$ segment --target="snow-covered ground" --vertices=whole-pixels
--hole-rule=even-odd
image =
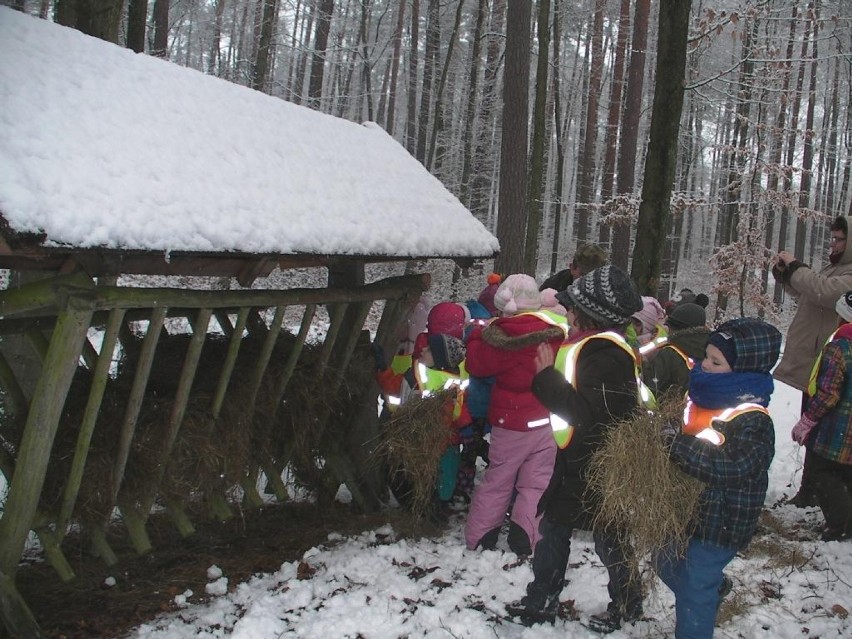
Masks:
[[[134,629],[130,636],[136,639],[233,637],[243,639],[278,639],[282,637],[392,639],[403,637],[457,638],[532,637],[596,637],[582,623],[606,607],[606,573],[598,561],[588,533],[575,533],[567,584],[560,599],[572,600],[580,618],[527,628],[504,619],[505,605],[520,598],[531,575],[530,564],[522,562],[501,543],[497,551],[475,552],[465,550],[462,536],[463,514],[458,514],[441,537],[416,540],[398,538],[389,525],[351,538],[331,534],[325,543],[306,552],[300,561],[283,563],[276,573],[256,576],[242,584],[229,584],[215,565],[208,568],[208,603],[194,604],[201,594],[183,593],[174,600],[179,609]],[[802,454],[788,434],[797,417],[800,393],[778,383],[770,408],[777,429],[776,455],[771,470],[767,509],[782,531],[769,534],[764,527],[748,552],[738,556],[728,569],[735,588],[723,607],[716,638],[852,637],[852,619],[846,618],[852,602],[852,542],[817,542],[821,516],[817,509],[800,510],[780,502],[794,493],[800,476]],[[645,599],[646,619],[613,634],[609,637],[670,637],[674,626],[673,596],[659,581]]]

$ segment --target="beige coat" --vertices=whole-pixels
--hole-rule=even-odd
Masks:
[[[852,239],[851,237],[838,265],[830,265],[818,272],[806,266],[795,269],[784,291],[798,299],[798,307],[787,332],[782,359],[774,373],[774,378],[802,391],[806,389],[813,364],[828,337],[838,327],[838,316],[834,308],[839,297],[852,289]]]

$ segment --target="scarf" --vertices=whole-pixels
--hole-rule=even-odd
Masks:
[[[745,402],[757,403],[765,407],[768,406],[774,387],[773,379],[770,373],[748,372],[708,373],[703,371],[698,361],[690,372],[689,389],[689,396],[698,405],[705,408],[729,408]]]

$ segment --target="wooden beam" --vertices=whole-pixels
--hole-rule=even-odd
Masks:
[[[36,391],[32,400],[17,457],[16,469],[10,485],[3,516],[0,520],[0,572],[11,576],[15,574],[38,504],[46,473],[49,458],[64,403],[76,369],[92,313],[91,308],[75,308],[76,304],[70,304],[60,315],[52,337],[44,368],[36,386]]]

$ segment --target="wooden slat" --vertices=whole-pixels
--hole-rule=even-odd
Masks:
[[[231,332],[229,346],[225,361],[222,368],[213,401],[212,406],[213,419],[217,419],[221,410],[229,383],[236,363],[243,338],[243,333],[245,329],[248,315],[251,309],[249,307],[245,307],[240,310],[237,319],[236,324]],[[217,316],[221,325],[222,319]],[[230,320],[226,323],[230,326]]]
[[[315,314],[316,306],[312,304],[308,304],[305,308],[301,324],[299,333],[288,357],[288,359],[280,376],[276,387],[274,401],[276,414],[286,391],[287,386],[292,376],[303,348]]]
[[[15,473],[9,488],[3,516],[0,520],[0,572],[10,576],[15,574],[22,551],[35,514],[45,478],[49,458],[64,403],[74,375],[93,310],[72,305],[62,311],[50,342],[50,346],[29,412],[21,443],[18,450]]]
[[[122,482],[140,410],[149,378],[155,352],[166,313],[166,307],[161,307],[153,310],[148,328],[143,343],[120,432],[115,464],[113,472],[112,503],[116,504]]]
[[[188,402],[192,385],[194,381],[202,349],[205,342],[212,310],[207,308],[200,310],[195,323],[195,327],[184,362],[169,420],[160,462],[157,466],[156,474],[151,484],[151,489],[142,502],[139,514],[143,519],[147,519],[159,488],[162,483],[171,454],[180,429]]]
[[[91,440],[104,394],[114,351],[124,314],[123,310],[114,310],[111,314],[105,332],[100,353],[95,364],[88,400],[77,439],[74,456],[65,489],[56,528],[60,541],[64,536],[74,508],[82,480]]]

